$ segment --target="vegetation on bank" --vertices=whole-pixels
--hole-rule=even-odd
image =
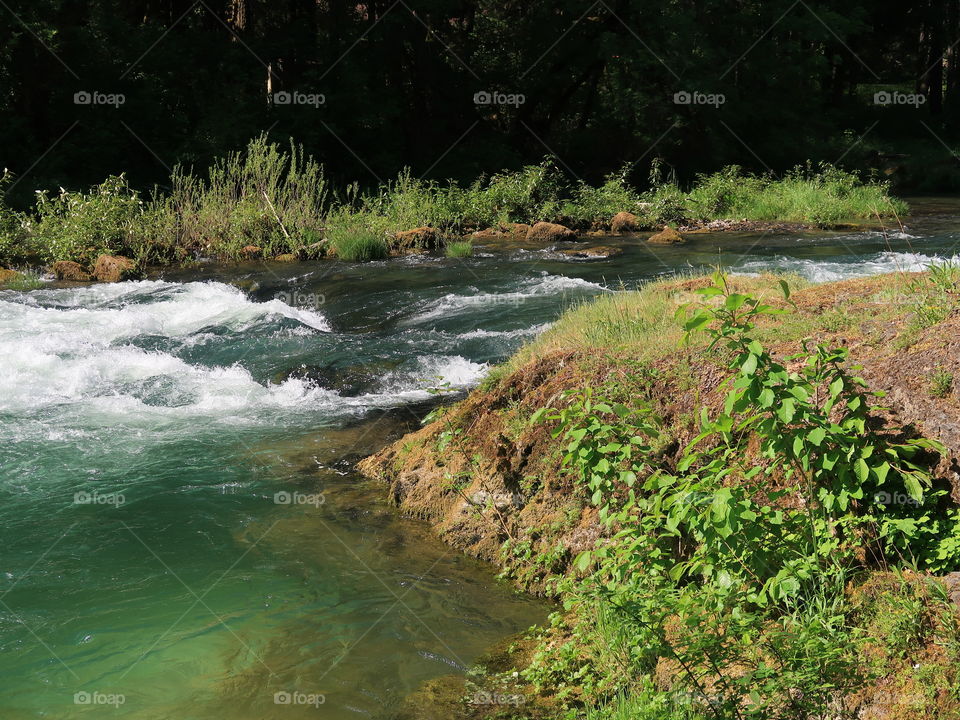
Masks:
[[[474,548],[478,532],[500,540],[506,575],[559,597],[563,604],[550,626],[516,645],[511,671],[475,676],[475,687],[527,700],[519,710],[462,705],[464,717],[587,718],[886,718],[955,717],[960,711],[960,611],[947,595],[957,587],[936,577],[960,568],[960,517],[951,495],[950,460],[957,452],[958,413],[951,399],[960,269],[947,264],[924,275],[889,276],[789,293],[800,284],[784,278],[695,278],[651,284],[639,292],[611,294],[567,313],[553,328],[492,375],[483,390],[367,465],[394,481],[400,502],[433,518],[449,540]],[[443,503],[444,491],[428,494],[423,484],[440,476],[466,501]],[[926,417],[934,417],[950,448],[917,433]],[[888,402],[868,386],[890,386],[904,415],[879,407]],[[512,502],[482,501],[512,490]],[[936,405],[902,406],[913,397]]]
[[[211,257],[223,260],[291,255],[306,259],[331,254],[351,261],[385,258],[391,251],[429,249],[470,232],[515,223],[557,222],[581,231],[609,229],[614,214],[632,212],[637,229],[659,229],[665,224],[696,224],[718,219],[806,222],[825,225],[847,219],[876,219],[905,213],[906,204],[891,197],[885,184],[861,181],[856,175],[828,165],[798,168],[779,179],[746,174],[735,166],[701,178],[687,191],[654,168],[649,189],[641,192],[626,182],[628,167],[596,187],[567,179],[550,160],[516,171],[480,178],[469,185],[419,180],[406,171],[374,192],[362,193],[357,185],[332,189],[321,167],[293,142],[287,150],[261,136],[243,150],[219,159],[202,178],[179,166],[171,175],[169,192],[155,191],[147,197],[132,188],[124,176],[111,177],[87,191],[38,192],[34,211],[20,214],[0,201],[0,264],[49,263],[66,260],[89,266],[101,254],[127,256],[144,266]],[[399,247],[397,233],[428,227],[437,238],[418,239]],[[455,244],[448,252],[460,258],[471,251],[466,244]],[[7,173],[0,184],[0,199],[12,177]]]

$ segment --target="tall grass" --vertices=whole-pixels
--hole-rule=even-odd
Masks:
[[[447,257],[456,258],[460,258],[472,256],[473,252],[473,246],[471,242],[467,241],[463,242],[456,242],[448,243],[446,247],[446,253]]]
[[[828,165],[795,169],[781,179],[745,174],[736,165],[698,179],[688,192],[674,181],[652,176],[650,189],[641,193],[628,183],[629,165],[608,176],[600,186],[569,182],[553,160],[479,178],[469,185],[421,180],[404,171],[397,178],[367,193],[354,184],[335,194],[321,166],[293,142],[283,147],[261,135],[241,150],[216,160],[203,176],[179,165],[172,173],[169,192],[143,195],[131,187],[124,175],[111,177],[86,192],[38,193],[35,210],[27,215],[14,212],[1,202],[9,174],[0,179],[0,262],[73,260],[88,265],[101,253],[129,255],[144,264],[162,264],[203,257],[232,261],[245,256],[244,248],[253,245],[266,257],[289,253],[313,256],[304,249],[325,237],[339,257],[375,258],[388,254],[390,237],[400,231],[430,225],[445,239],[508,223],[559,222],[580,230],[607,228],[616,212],[634,212],[641,227],[656,228],[666,223],[688,223],[719,219],[785,220],[828,224],[851,218],[872,218],[906,212],[905,204],[889,197],[887,185],[861,182],[857,176]],[[451,252],[466,253],[462,246]]]

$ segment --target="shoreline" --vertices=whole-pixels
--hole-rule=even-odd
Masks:
[[[676,334],[664,320],[652,332],[664,332],[663,348],[646,350],[636,357],[628,350],[576,345],[577,313],[587,323],[606,312],[622,320],[628,304],[615,311],[613,299],[608,309],[573,311],[552,330],[499,367],[464,400],[447,408],[437,419],[360,462],[359,471],[383,483],[401,511],[428,521],[442,540],[464,553],[494,562],[521,590],[567,600],[568,594],[554,585],[558,578],[577,578],[574,560],[607,535],[595,508],[578,493],[571,477],[563,470],[550,429],[530,424],[530,419],[540,408],[556,404],[565,392],[609,385],[631,388],[625,395],[646,397],[669,430],[666,454],[676,453],[697,434],[690,420],[706,408],[715,410],[723,404],[723,395],[707,390],[718,385],[724,373],[695,350],[684,359],[666,351]],[[960,413],[951,379],[960,375],[960,355],[951,330],[958,321],[948,314],[925,326],[919,326],[902,300],[926,275],[893,275],[802,287],[791,297],[798,307],[795,329],[782,331],[771,325],[767,331],[780,357],[796,351],[798,331],[826,341],[846,344],[870,388],[887,391],[883,421],[908,428],[911,433],[943,442],[947,449],[933,470],[934,478],[955,500],[960,497],[960,478],[954,470],[960,451]],[[564,709],[554,701],[556,690],[530,683],[537,653],[569,644],[584,630],[568,609],[551,631],[511,642],[514,653],[493,653],[499,662],[471,686],[485,693],[518,694],[527,698],[524,717],[553,717]],[[855,694],[842,699],[863,711],[896,713],[897,698],[882,693],[886,683],[912,683],[910,667],[888,658],[879,678],[862,682]],[[657,308],[686,301],[706,282],[704,278],[655,282],[642,291]],[[851,592],[890,592],[899,597],[889,577],[878,570],[866,571],[852,586]],[[482,717],[477,708],[448,697],[450,717]],[[452,681],[424,688],[428,696],[451,694],[458,685]],[[752,288],[776,284],[769,278],[736,281]],[[938,699],[935,710],[947,712],[948,700]],[[632,312],[650,311],[640,299]],[[952,383],[944,391],[939,384],[948,375]],[[577,695],[586,700],[590,692],[584,687]],[[899,307],[885,299],[901,297]],[[462,439],[444,443],[451,435]]]
[[[732,234],[760,233],[770,235],[823,232],[899,232],[879,223],[862,223],[848,222],[823,225],[800,222],[738,220],[717,220],[689,225],[680,225],[675,229],[681,239],[658,243],[649,239],[659,233],[655,230],[640,230],[624,232],[605,230],[591,230],[558,240],[566,245],[560,252],[574,258],[584,260],[608,260],[620,254],[617,248],[596,243],[613,239],[640,239],[649,244],[683,245],[688,237],[721,237]],[[0,289],[21,289],[17,284],[30,279],[54,279],[68,287],[133,279],[147,279],[159,277],[166,271],[184,271],[213,264],[219,268],[238,268],[250,263],[285,265],[296,265],[303,262],[340,262],[336,256],[301,257],[287,254],[273,257],[254,256],[235,260],[206,257],[159,265],[137,266],[131,259],[120,256],[101,256],[119,262],[109,267],[101,280],[95,275],[95,268],[85,268],[72,262],[62,270],[51,265],[40,264],[6,268],[0,267]],[[474,243],[480,248],[507,241],[520,242],[527,246],[525,229],[519,234],[506,229],[489,229],[456,236],[458,241]],[[387,260],[417,255],[430,255],[439,252],[425,249],[411,249],[391,253]],[[543,247],[548,248],[554,244],[549,242]]]

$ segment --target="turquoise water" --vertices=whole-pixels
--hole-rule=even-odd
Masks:
[[[460,556],[434,539],[424,524],[398,515],[383,499],[383,488],[357,478],[352,463],[415,424],[435,397],[430,388],[459,392],[477,383],[487,368],[547,326],[567,306],[640,280],[723,262],[742,273],[784,268],[818,281],[922,267],[932,258],[954,256],[956,218],[929,215],[903,234],[849,233],[701,238],[682,248],[651,248],[631,238],[603,242],[622,246],[625,254],[607,262],[575,262],[550,249],[499,248],[465,260],[425,257],[358,265],[319,263],[224,268],[205,266],[138,283],[0,293],[0,718],[327,718],[388,717],[400,699],[428,678],[464,671],[489,644],[545,618],[548,608],[497,583],[491,568]]]

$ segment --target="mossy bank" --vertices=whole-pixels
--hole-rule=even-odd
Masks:
[[[497,369],[465,400],[435,413],[422,428],[360,463],[363,473],[384,481],[402,511],[429,520],[444,540],[467,553],[496,562],[523,589],[556,597],[563,603],[550,626],[515,641],[453,695],[449,712],[462,717],[612,718],[803,717],[866,718],[960,717],[960,614],[951,599],[960,567],[960,465],[960,406],[953,378],[960,377],[960,270],[946,265],[925,274],[896,274],[818,286],[774,276],[727,278],[725,287],[700,277],[654,283],[637,292],[610,293],[565,314],[552,328]],[[662,545],[639,537],[660,532],[657,512],[681,505],[669,488],[686,488],[685,502],[695,509],[665,513]],[[791,535],[789,519],[810,513],[811,528]],[[725,345],[744,336],[749,343],[744,360]],[[723,315],[728,335],[710,335]],[[747,325],[741,308],[760,308]],[[625,547],[644,550],[624,559]]]

